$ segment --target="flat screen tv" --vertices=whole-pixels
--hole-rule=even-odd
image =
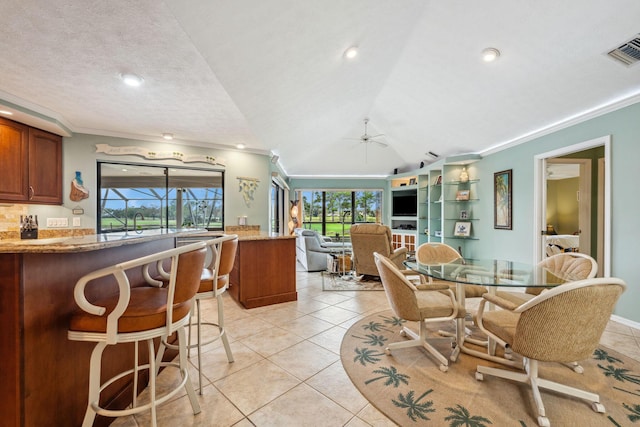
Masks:
[[[417,216],[417,194],[411,194],[401,193],[399,194],[394,194],[392,200],[392,216]]]

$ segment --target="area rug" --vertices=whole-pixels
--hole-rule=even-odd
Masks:
[[[323,272],[323,291],[383,291],[384,289],[380,281],[376,278],[368,277],[358,278],[354,276],[345,276],[338,274]]]
[[[531,427],[538,426],[535,405],[529,386],[485,375],[483,382],[475,380],[475,369],[478,364],[500,367],[504,366],[462,353],[456,362],[450,362],[448,372],[441,372],[435,359],[420,347],[396,349],[390,357],[383,351],[388,343],[405,340],[398,332],[402,322],[390,310],[369,316],[355,323],[345,334],[341,347],[341,361],[348,375],[357,388],[375,407],[400,426],[466,426],[470,427],[505,426]],[[562,364],[546,363],[540,365],[540,376],[597,393],[606,409],[606,414],[595,413],[588,402],[546,391],[541,392],[547,415],[552,426],[640,426],[640,363],[601,345],[590,360],[580,362],[584,369],[584,374],[577,374]],[[435,345],[448,358],[451,351],[450,344],[443,342]],[[437,329],[450,328],[448,323],[430,325],[430,333],[435,334]],[[408,325],[417,331],[417,323]]]

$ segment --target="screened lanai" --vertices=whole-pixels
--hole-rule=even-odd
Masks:
[[[100,195],[98,203],[98,231],[102,233],[127,231],[141,231],[146,229],[195,227],[222,231],[224,222],[224,172],[214,170],[131,164],[98,162],[98,186]]]

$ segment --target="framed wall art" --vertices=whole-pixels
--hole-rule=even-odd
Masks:
[[[470,190],[458,190],[456,194],[456,201],[466,201],[470,200]]]
[[[494,173],[494,229],[501,229],[512,230],[512,189],[513,185],[512,176],[512,169]]]
[[[471,222],[464,222],[460,221],[455,223],[454,234],[454,236],[461,237],[469,237],[471,232]]]

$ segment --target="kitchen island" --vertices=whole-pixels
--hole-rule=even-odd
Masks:
[[[76,426],[81,424],[87,401],[89,362],[94,343],[70,341],[66,338],[70,314],[76,310],[73,292],[77,280],[89,272],[124,261],[175,247],[177,238],[188,236],[200,230],[151,230],[138,233],[118,233],[47,239],[23,240],[0,240],[0,323],[4,337],[0,342],[0,353],[4,360],[0,367],[0,410],[3,426]],[[133,345],[120,345],[106,350],[103,366],[103,376],[108,377],[133,365]],[[132,397],[130,381],[122,380],[108,391],[105,402],[112,407],[124,407]],[[115,292],[114,282],[102,281],[88,287],[87,295],[90,300]],[[129,278],[134,286],[144,284],[142,274]],[[97,416],[95,425],[106,425],[114,419]],[[141,358],[146,356],[141,345]]]
[[[295,235],[276,236],[264,234],[240,236],[236,258],[233,269],[230,275],[230,285],[228,289],[229,294],[247,309],[297,300],[296,279],[296,260]]]
[[[225,229],[226,234],[238,234],[239,242],[233,269],[230,275],[228,292],[233,299],[247,309],[297,300],[296,275],[296,260],[295,235],[280,235],[262,232],[257,229],[246,229],[253,226],[230,226]],[[214,238],[220,232],[208,232],[178,239],[181,244],[189,243],[200,238]]]

